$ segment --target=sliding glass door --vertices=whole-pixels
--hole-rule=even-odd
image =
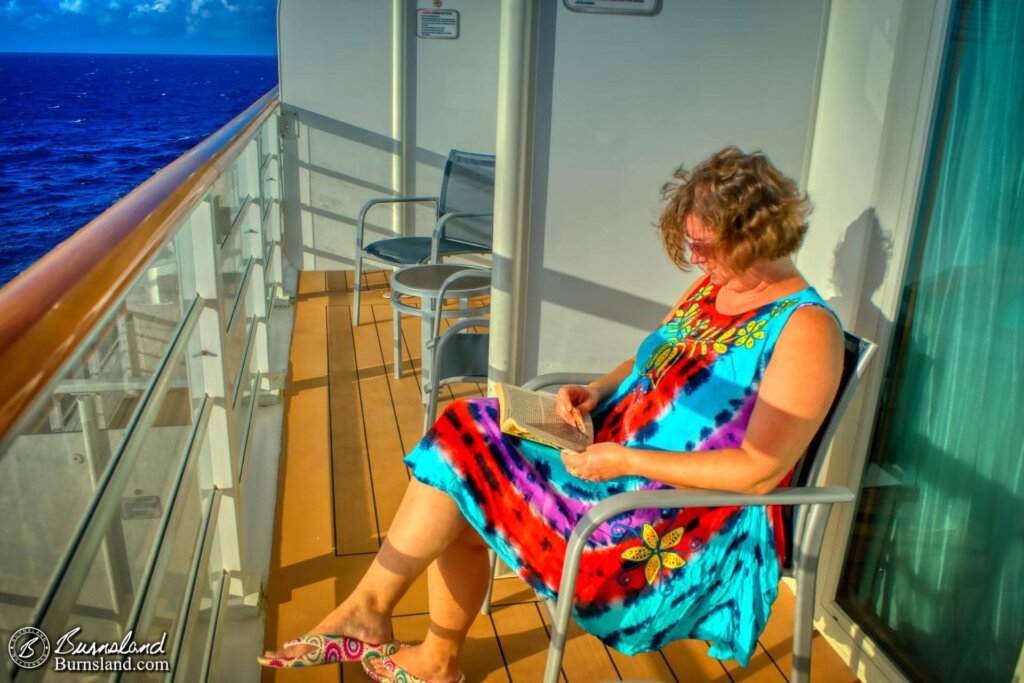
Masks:
[[[1024,641],[1024,3],[1008,0],[963,0],[954,7],[942,87],[917,226],[878,417],[837,596],[838,603],[913,681],[1011,681]]]

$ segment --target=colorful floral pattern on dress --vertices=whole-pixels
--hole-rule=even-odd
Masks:
[[[678,510],[651,509],[628,512],[599,526],[583,552],[573,603],[573,616],[583,628],[625,654],[656,650],[673,640],[691,638],[711,641],[710,656],[747,664],[777,593],[784,544],[780,510],[773,507],[719,507]],[[593,411],[597,442],[610,441],[637,448],[678,452],[726,449],[740,447],[777,339],[792,312],[804,305],[827,306],[812,288],[738,315],[722,315],[715,305],[720,288],[705,279],[663,325],[641,342],[632,370],[616,390]],[[664,484],[632,475],[604,482],[587,481],[568,474],[555,450],[501,433],[495,399],[469,399],[451,403],[405,461],[417,479],[451,494],[469,523],[524,580],[546,598],[557,597],[568,539],[576,524],[594,504],[619,492],[669,488]]]
[[[640,533],[625,525],[613,525],[612,534],[619,537],[629,534],[636,536],[642,544],[629,548],[621,553],[621,558],[633,564],[624,568],[620,573],[618,579],[621,584],[628,585],[630,579],[627,574],[642,565],[644,569],[644,578],[649,585],[654,586],[662,576],[664,571],[682,567],[687,563],[678,552],[689,554],[699,549],[703,543],[697,538],[690,540],[688,551],[675,550],[683,539],[685,531],[683,527],[676,527],[660,536],[655,528],[645,522]],[[666,587],[666,582],[662,581],[660,585]]]

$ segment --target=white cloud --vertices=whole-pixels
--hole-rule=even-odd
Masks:
[[[108,4],[108,9],[113,10],[119,9],[121,5],[119,1],[117,0],[111,0]]]
[[[232,5],[226,0],[221,0],[222,5],[230,12],[236,12],[239,8],[238,4]]]
[[[136,4],[133,9],[133,13],[142,14],[153,12],[160,13],[166,13],[172,4],[173,0],[153,0],[153,2],[146,4]]]
[[[61,0],[58,7],[65,12],[80,13],[84,12],[84,0]]]
[[[191,0],[190,10],[190,14],[194,14],[198,13],[207,0]]]

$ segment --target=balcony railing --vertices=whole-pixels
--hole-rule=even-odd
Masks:
[[[0,291],[0,510],[0,635],[4,644],[15,630],[31,625],[42,629],[52,642],[77,625],[80,641],[119,642],[131,630],[137,643],[157,641],[166,633],[167,660],[174,680],[201,680],[210,665],[219,615],[230,601],[254,601],[258,590],[241,564],[240,504],[242,476],[258,392],[268,368],[267,328],[282,284],[278,101],[276,89],[101,215]],[[0,681],[59,678],[50,665],[33,670],[16,668],[5,655]]]

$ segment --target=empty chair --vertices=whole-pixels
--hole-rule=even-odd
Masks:
[[[359,325],[361,282],[363,261],[368,260],[390,266],[402,266],[426,262],[435,263],[446,257],[459,254],[490,253],[492,246],[495,156],[452,149],[449,154],[445,167],[439,196],[389,197],[370,199],[361,209],[357,222],[355,257],[356,261],[355,282],[354,324]],[[436,222],[431,236],[394,237],[381,239],[364,246],[365,221],[368,211],[375,206],[389,204],[431,201],[436,204]]]
[[[426,347],[431,356],[431,370],[423,388],[427,399],[425,411],[424,432],[428,430],[436,418],[439,391],[442,387],[455,382],[486,382],[488,377],[488,366],[489,320],[485,318],[474,318],[461,321],[451,326],[444,334],[440,334],[441,314],[433,317],[432,336]],[[439,290],[437,301],[440,306],[448,290],[461,280],[479,278],[481,273],[476,269],[469,269],[455,274],[446,279]],[[470,330],[483,327],[483,332]]]

